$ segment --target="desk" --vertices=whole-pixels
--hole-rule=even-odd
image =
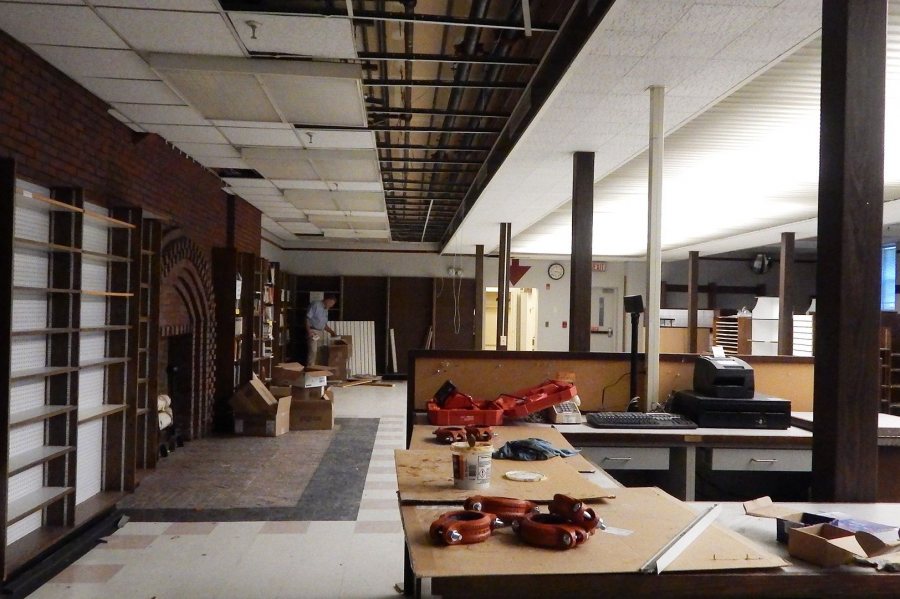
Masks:
[[[725,503],[716,524],[740,534],[757,543],[768,552],[785,560],[789,565],[783,568],[753,571],[711,572],[671,572],[656,576],[636,574],[583,573],[523,574],[499,573],[510,568],[509,564],[485,566],[487,570],[474,575],[463,571],[431,578],[432,593],[447,598],[502,597],[533,598],[593,595],[639,597],[649,596],[688,597],[896,597],[900,588],[900,574],[879,573],[869,568],[846,566],[830,569],[819,568],[789,557],[786,546],[775,543],[775,520],[746,516],[740,503]],[[900,504],[792,504],[798,510],[835,510],[851,513],[861,518],[888,523],[900,523]],[[401,511],[405,528],[410,521],[410,506],[405,506]],[[708,504],[688,504],[698,512]]]
[[[574,446],[582,450],[584,457],[613,474],[630,471],[656,471],[663,476],[662,485],[675,496],[688,501],[696,498],[696,474],[699,460],[701,466],[713,470],[753,472],[811,472],[812,432],[793,426],[785,430],[698,428],[694,429],[599,429],[583,425],[553,425]],[[529,427],[550,427],[551,425],[522,424]]]

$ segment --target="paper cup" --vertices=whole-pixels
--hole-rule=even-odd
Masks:
[[[451,445],[455,488],[471,490],[485,489],[489,487],[491,478],[491,459],[493,448],[489,442],[480,442],[471,448],[467,442],[456,442]]]

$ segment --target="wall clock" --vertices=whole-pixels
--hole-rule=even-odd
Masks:
[[[558,280],[562,278],[565,273],[565,269],[563,265],[559,263],[552,263],[548,268],[548,276],[553,280]]]

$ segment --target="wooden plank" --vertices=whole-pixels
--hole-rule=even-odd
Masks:
[[[9,457],[8,475],[12,476],[30,468],[61,456],[74,450],[74,446],[42,446],[37,448],[14,455]]]
[[[813,461],[813,499],[820,501],[874,502],[878,485],[877,422],[879,390],[878,338],[880,319],[880,277],[884,174],[884,136],[887,3],[882,0],[861,0],[853,2],[823,2],[820,164],[819,169],[817,291],[815,396],[817,417],[815,421]]]
[[[428,533],[431,522],[442,513],[451,509],[446,506],[401,505],[401,515],[415,575],[422,577],[527,575],[534,581],[545,575],[558,574],[572,575],[585,574],[637,573],[641,565],[671,538],[692,521],[696,514],[689,506],[655,488],[619,488],[616,498],[593,503],[592,507],[607,524],[621,530],[632,531],[627,536],[598,532],[573,551],[555,551],[529,546],[520,542],[510,528],[498,529],[486,542],[467,546],[463,552],[431,543]],[[669,567],[670,575],[675,572],[770,569],[788,565],[786,561],[737,534],[720,526],[712,525]],[[447,559],[450,550],[454,559]]]
[[[592,241],[593,223],[594,153],[578,151],[573,154],[573,180],[571,246],[569,317],[569,351],[590,351],[591,301],[592,273]]]
[[[546,503],[552,500],[554,494],[561,493],[580,498],[604,497],[613,496],[615,492],[590,482],[562,458],[556,457],[548,460],[527,462],[497,459],[492,460],[492,475],[490,487],[481,494],[486,494],[523,499]],[[399,495],[401,503],[461,503],[477,492],[454,488],[450,448],[446,446],[438,449],[416,450],[395,450]],[[505,473],[514,470],[524,470],[544,474],[547,479],[537,482],[518,482],[504,478]]]
[[[74,492],[74,488],[70,487],[43,487],[37,490],[9,503],[9,512],[7,516],[7,524],[10,525],[45,507],[63,497]]]

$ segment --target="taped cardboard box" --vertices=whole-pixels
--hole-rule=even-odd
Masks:
[[[253,436],[276,437],[290,431],[291,397],[283,397],[277,401],[277,407],[273,414],[248,414],[235,412],[234,419],[234,428],[236,435]]]
[[[303,386],[304,374],[305,369],[303,365],[297,362],[275,364],[272,370],[272,384],[280,386]]]
[[[254,374],[249,382],[237,390],[228,402],[235,414],[274,416],[279,408],[279,401],[255,374]]]
[[[272,395],[278,398],[292,396],[293,387],[287,386],[283,386],[271,385],[268,387]]]
[[[857,558],[869,558],[896,552],[900,546],[900,542],[895,537],[893,542],[887,542],[876,535],[865,531],[851,531],[828,523],[789,529],[788,551],[791,555],[805,561],[825,567],[832,567],[852,562]]]
[[[293,399],[298,401],[312,399],[321,400],[325,394],[326,389],[323,385],[319,387],[312,387],[306,388],[294,387],[288,388],[291,390],[289,394]]]
[[[836,519],[849,517],[849,515],[841,512],[798,512],[793,508],[773,503],[769,496],[744,502],[743,506],[746,514],[753,516],[776,519],[776,537],[779,543],[788,543],[790,529],[818,524],[830,523]]]
[[[333,379],[341,380],[346,380],[350,377],[349,364],[350,357],[352,354],[352,336],[346,335],[332,337],[327,347],[327,366],[334,371]]]
[[[326,390],[324,396],[319,399],[292,399],[290,411],[290,430],[294,431],[303,430],[329,430],[333,428],[334,424],[333,397],[330,390]]]

